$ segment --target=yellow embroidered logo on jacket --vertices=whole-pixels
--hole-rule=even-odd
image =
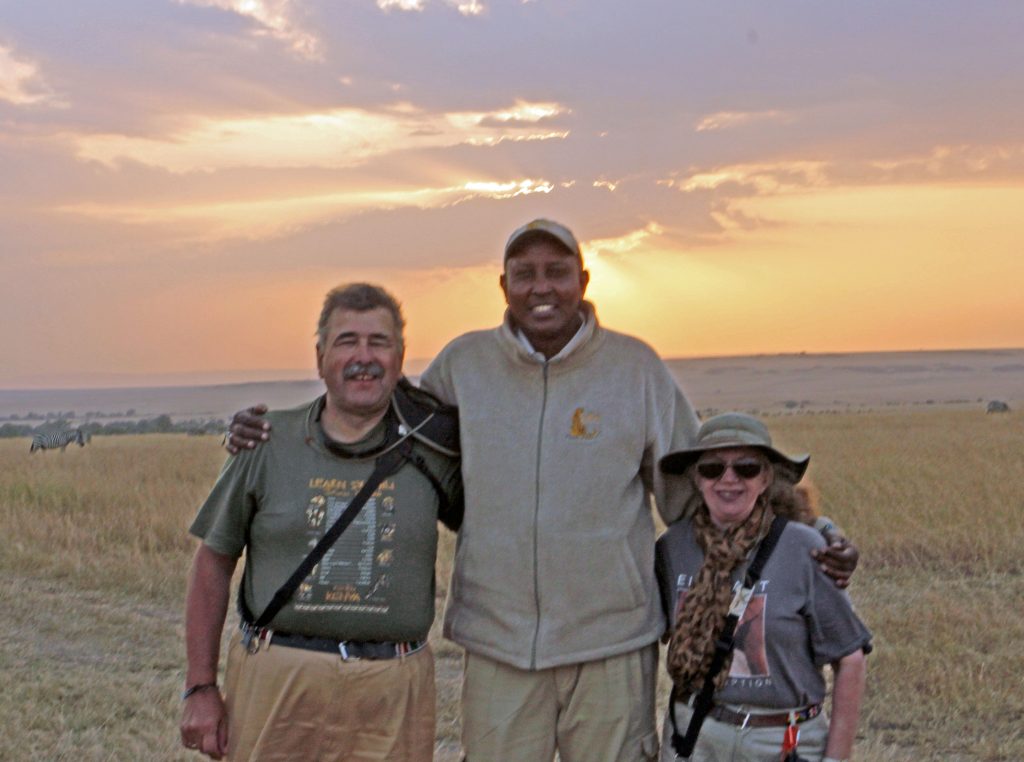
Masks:
[[[576,439],[583,439],[588,440],[596,438],[600,432],[600,422],[601,418],[599,414],[585,411],[583,407],[577,407],[573,413],[570,431],[570,437]]]

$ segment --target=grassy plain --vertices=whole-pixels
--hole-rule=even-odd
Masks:
[[[858,760],[1024,760],[1024,651],[1024,554],[1024,416],[931,408],[913,411],[779,416],[768,420],[783,448],[812,452],[811,476],[821,490],[827,511],[859,542],[863,560],[851,594],[876,637],[857,753]],[[196,758],[178,748],[176,727],[183,665],[181,602],[193,543],[184,530],[224,459],[216,437],[150,436],[96,438],[85,448],[29,456],[27,440],[0,441],[0,636],[0,760],[182,760]],[[438,760],[457,759],[459,650],[435,635],[439,686]],[[446,536],[439,563],[439,603],[444,596],[453,543]]]

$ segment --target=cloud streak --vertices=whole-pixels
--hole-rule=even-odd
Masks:
[[[778,110],[768,110],[757,112],[746,112],[724,111],[711,114],[702,117],[695,126],[696,132],[704,132],[731,129],[761,123],[775,123],[786,124],[794,121],[794,116]]]
[[[283,42],[295,53],[310,60],[320,60],[322,56],[322,41],[314,34],[303,28],[297,20],[297,3],[292,0],[175,0],[179,3],[201,7],[215,8],[235,13],[257,23],[256,35],[261,36],[265,35]]]
[[[43,78],[36,63],[16,56],[10,48],[0,45],[0,101],[5,101],[16,106],[55,105],[53,94]]]
[[[504,182],[479,180],[448,187],[382,190],[361,190],[213,203],[149,205],[76,203],[62,206],[54,210],[60,213],[129,226],[156,226],[177,231],[171,236],[179,241],[200,240],[210,242],[225,239],[273,237],[293,233],[298,229],[329,220],[337,221],[363,212],[408,208],[424,209],[441,208],[476,199],[499,200],[552,192],[554,185],[545,179],[520,179]]]
[[[377,6],[380,10],[387,12],[394,10],[406,12],[423,12],[427,5],[427,0],[376,0]],[[472,17],[482,15],[486,10],[485,5],[479,0],[445,0],[444,4],[455,9],[460,15]]]
[[[396,151],[461,145],[495,145],[505,141],[528,141],[566,138],[569,132],[538,128],[537,124],[564,111],[556,104],[532,104],[519,101],[513,108],[489,112],[430,114],[402,103],[387,111],[372,112],[364,109],[339,109],[326,112],[244,119],[220,119],[194,118],[192,123],[179,132],[160,138],[107,134],[76,136],[78,158],[113,165],[121,161],[132,161],[176,172],[212,171],[232,167],[352,167],[371,158]]]

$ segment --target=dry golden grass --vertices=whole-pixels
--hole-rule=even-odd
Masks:
[[[768,422],[784,449],[813,452],[811,475],[825,497],[826,509],[859,542],[863,559],[852,595],[876,636],[857,757],[861,760],[1024,760],[1024,699],[1019,695],[1024,666],[1024,592],[1020,546],[1024,537],[1024,419],[1018,414],[987,416],[976,411],[931,411],[775,417]],[[217,474],[223,455],[213,437],[147,436],[95,439],[87,448],[29,456],[27,440],[0,441],[0,600],[7,615],[0,621],[0,759],[169,760],[196,758],[178,749],[176,728],[182,668],[181,609],[185,575],[195,542],[185,534],[189,520]],[[457,743],[459,650],[435,635],[439,682],[438,760],[454,760]],[[439,596],[444,594],[453,542],[445,537],[439,564]]]
[[[930,411],[774,418],[768,422],[784,446],[813,452],[811,476],[827,501],[826,511],[839,520],[860,545],[863,561],[852,593],[861,613],[875,633],[876,652],[870,657],[868,696],[862,723],[861,759],[1024,760],[1024,696],[1022,692],[1024,625],[1024,555],[1024,419],[1019,415],[988,415],[975,411]]]
[[[179,597],[182,591],[181,564],[194,547],[191,538],[183,531],[215,479],[224,456],[216,437],[188,437],[177,435],[151,435],[124,437],[97,437],[85,448],[70,446],[67,451],[29,453],[27,440],[0,440],[0,525],[7,540],[0,548],[0,563],[5,571],[32,570],[33,576],[69,580],[76,588],[110,590],[165,601]]]

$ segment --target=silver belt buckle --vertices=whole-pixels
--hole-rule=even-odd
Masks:
[[[250,655],[255,654],[259,651],[260,645],[260,640],[256,628],[249,625],[243,625],[242,630],[242,636],[241,643],[244,648]]]

